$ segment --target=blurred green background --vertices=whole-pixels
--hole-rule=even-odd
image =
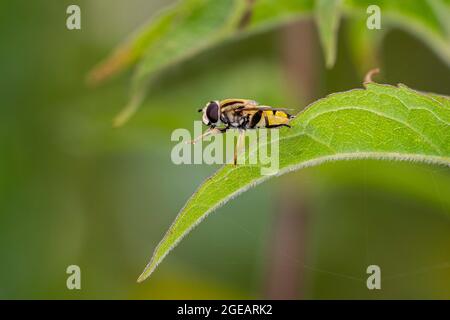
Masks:
[[[0,131],[1,135],[0,180],[0,298],[131,299],[341,298],[345,299],[414,298],[450,299],[450,169],[443,167],[388,162],[358,161],[327,164],[278,178],[252,189],[213,213],[172,252],[149,280],[140,285],[135,282],[157,244],[187,199],[201,182],[218,168],[204,165],[176,166],[170,160],[170,132],[179,127],[192,129],[192,120],[198,120],[197,109],[209,100],[230,97],[249,97],[268,104],[302,106],[329,93],[362,86],[362,77],[350,55],[346,19],[340,29],[337,65],[331,70],[325,69],[315,29],[308,21],[225,44],[168,70],[150,90],[147,100],[135,116],[123,128],[113,129],[110,122],[128,100],[130,72],[100,87],[90,89],[85,83],[86,75],[118,42],[171,1],[121,0],[69,1],[4,1],[0,2],[0,56],[1,72]],[[400,82],[416,89],[450,95],[450,75],[448,67],[422,42],[401,30],[391,30],[381,46],[381,82],[394,84]],[[313,88],[306,92],[296,89],[289,74],[289,42],[292,32],[309,30],[302,45],[312,52],[306,76]],[[66,7],[74,2],[82,9],[82,31],[66,30]],[[371,264],[380,265],[382,272],[382,290],[369,291],[366,287],[366,267]],[[82,274],[82,290],[66,289],[66,267],[73,264],[80,265]]]

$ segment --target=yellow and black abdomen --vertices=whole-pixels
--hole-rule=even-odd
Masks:
[[[248,128],[274,128],[284,126],[290,127],[289,122],[293,117],[285,112],[280,110],[257,110],[251,117]]]

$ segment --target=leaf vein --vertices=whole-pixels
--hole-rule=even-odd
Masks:
[[[409,129],[415,133],[421,138],[431,147],[440,154],[442,154],[440,147],[439,147],[431,141],[430,141],[428,137],[406,122],[400,119],[393,117],[381,112],[379,112],[362,107],[358,106],[345,106],[347,107],[336,108],[327,110],[323,112],[316,113],[310,118],[305,121],[306,126],[310,121],[328,113],[341,111],[346,110],[359,110],[375,114],[398,123]]]

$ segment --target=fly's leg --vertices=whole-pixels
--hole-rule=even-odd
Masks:
[[[194,144],[201,140],[205,137],[214,134],[223,133],[225,132],[227,128],[222,128],[224,129],[218,128],[208,128],[204,133],[192,140],[185,143],[190,144]]]
[[[241,150],[241,149],[244,144],[245,140],[244,141],[245,135],[245,130],[239,130],[239,134],[237,142],[235,146],[234,155],[234,164],[236,167],[237,163],[237,159],[238,155]]]

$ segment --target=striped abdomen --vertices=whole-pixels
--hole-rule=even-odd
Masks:
[[[283,126],[289,127],[289,122],[292,116],[283,111],[277,110],[257,110],[251,115],[249,123],[247,128],[273,128]]]

